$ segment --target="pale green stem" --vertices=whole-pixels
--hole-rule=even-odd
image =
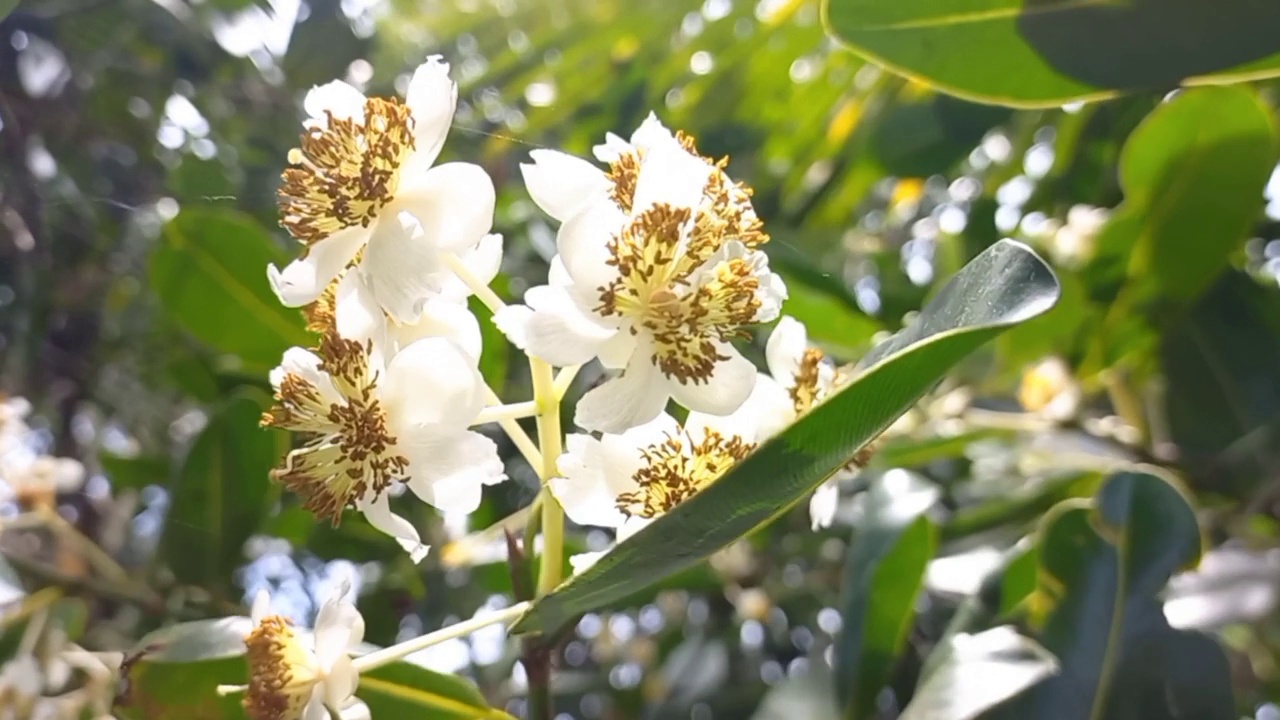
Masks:
[[[554,386],[557,399],[562,399],[581,368],[581,365],[564,368],[555,376]]]
[[[451,271],[461,279],[483,304],[491,311],[495,313],[506,307],[505,302],[486,284],[480,281],[462,261],[454,253],[443,253],[442,258]]]
[[[501,405],[496,405],[484,408],[471,425],[476,425],[537,416],[537,404],[531,400],[523,402]]]
[[[548,593],[560,584],[562,574],[564,517],[563,509],[556,498],[546,491],[546,483],[558,474],[557,462],[561,453],[560,398],[556,391],[552,367],[545,362],[531,357],[530,363],[534,392],[534,401],[538,404],[539,412],[537,418],[539,447],[543,461],[538,471],[544,487],[542,509],[543,551],[540,564],[537,594],[541,596]]]
[[[512,441],[518,450],[536,472],[542,467],[542,456],[534,442],[515,419],[506,418],[497,420],[499,425]],[[487,402],[498,407],[502,404],[500,399],[492,389],[486,387]]]
[[[352,667],[359,672],[365,672],[394,662],[410,654],[435,645],[468,635],[478,630],[495,624],[508,622],[518,617],[529,607],[530,603],[522,602],[507,608],[452,625],[431,633],[357,657],[352,660]]]

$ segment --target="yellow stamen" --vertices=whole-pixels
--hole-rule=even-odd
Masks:
[[[396,194],[401,164],[414,147],[414,119],[408,107],[395,99],[367,98],[362,118],[338,119],[328,112],[325,124],[311,126],[302,134],[299,147],[288,153],[291,166],[283,172],[279,198],[281,224],[299,241],[308,244],[321,240],[342,229],[357,226],[368,227],[380,211]]]
[[[666,440],[642,450],[645,465],[632,477],[641,489],[618,495],[617,506],[622,513],[633,517],[652,518],[667,512],[711,483],[755,448],[755,444],[746,442],[739,436],[727,437],[713,430],[706,430],[702,440],[694,443],[685,435],[668,436]]]
[[[322,338],[318,353],[322,359],[320,370],[328,375],[342,401],[332,402],[309,380],[293,373],[285,376],[276,395],[276,404],[263,418],[262,424],[307,434],[306,444],[286,457],[283,467],[272,471],[272,478],[303,497],[305,508],[338,526],[343,510],[368,493],[380,494],[405,477],[409,460],[396,452],[396,439],[389,431],[386,415],[374,392],[378,377],[368,366],[371,345],[343,339],[331,331]]]
[[[263,619],[245,639],[249,679],[242,705],[251,720],[296,720],[301,717],[314,687],[323,679],[314,653],[300,642],[292,629],[288,620],[279,616],[270,616]]]

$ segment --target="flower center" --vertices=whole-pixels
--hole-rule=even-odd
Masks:
[[[372,347],[328,333],[322,339],[318,354],[323,358],[320,370],[328,375],[341,398],[340,402],[329,401],[312,381],[295,374],[285,375],[276,396],[276,405],[263,417],[263,424],[306,434],[308,439],[304,446],[287,455],[284,467],[272,471],[273,478],[304,498],[304,508],[338,525],[343,511],[368,493],[380,494],[406,474],[408,459],[395,453],[396,439],[388,430],[386,413],[375,396],[377,376],[369,372],[368,359]]]
[[[769,240],[750,203],[751,190],[740,184],[734,184],[723,171],[727,158],[716,162],[698,154],[692,138],[679,132],[677,138],[687,152],[714,166],[696,209],[657,204],[633,213],[634,195],[644,159],[639,151],[624,152],[611,164],[607,176],[611,182],[610,195],[619,208],[633,217],[608,244],[609,264],[618,270],[619,278],[598,289],[600,300],[595,312],[630,320],[632,334],[645,330],[655,341],[654,363],[668,376],[684,384],[708,382],[716,364],[726,359],[717,346],[740,333],[742,326],[753,322],[761,306],[758,270],[762,260],[749,254],[727,258],[708,267],[708,261],[730,241],[740,242],[749,252]]]
[[[270,616],[263,619],[245,639],[249,678],[247,691],[241,703],[251,720],[295,720],[301,717],[314,687],[323,680],[316,656],[298,640],[287,619],[279,616]]]
[[[663,442],[647,447],[642,453],[646,464],[632,478],[640,486],[638,490],[619,495],[616,501],[618,510],[631,517],[652,518],[667,512],[711,483],[755,448],[755,443],[748,443],[738,436],[727,437],[713,430],[706,430],[702,440],[696,443],[686,434],[670,436]]]
[[[362,118],[337,119],[328,111],[325,124],[308,127],[301,137],[300,146],[289,153],[290,167],[283,172],[279,198],[281,223],[295,238],[307,244],[321,240],[342,229],[355,226],[368,227],[383,206],[393,198],[398,186],[400,165],[414,146],[414,120],[409,108],[395,99],[367,98]]]
[[[825,357],[823,352],[816,348],[807,348],[799,361],[794,384],[789,391],[797,416],[804,414],[809,410],[821,399],[822,391],[820,384],[820,371]]]

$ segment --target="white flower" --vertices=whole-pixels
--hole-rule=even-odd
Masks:
[[[1055,264],[1070,268],[1078,268],[1088,262],[1095,254],[1097,237],[1111,215],[1108,209],[1079,204],[1071,207],[1068,211],[1065,225],[1055,230],[1048,243],[1048,250]]]
[[[572,434],[566,438],[566,452],[558,458],[560,477],[551,478],[549,488],[570,519],[579,524],[616,528],[619,543],[710,484],[754,449],[765,436],[760,423],[761,411],[769,405],[755,393],[736,412],[724,417],[691,412],[683,426],[665,412],[646,423],[617,434],[606,433],[597,438],[584,434]],[[594,563],[604,553],[588,553],[570,559],[577,573]]]
[[[86,473],[83,464],[74,459],[48,456],[39,456],[29,462],[0,462],[0,477],[4,482],[4,487],[0,489],[0,498],[11,497],[24,504],[51,503],[57,494],[75,492],[83,485]]]
[[[400,322],[386,314],[378,304],[364,281],[358,273],[346,270],[307,310],[310,329],[323,334],[335,330],[342,337],[362,342],[371,341],[386,354],[392,355],[416,341],[428,337],[442,337],[451,340],[478,362],[482,349],[482,335],[479,323],[464,302],[470,290],[455,276],[451,276],[438,293],[425,296],[420,305],[421,314],[414,321]],[[497,274],[501,258],[502,236],[488,235],[465,261],[471,260],[477,281],[488,285]]]
[[[1056,422],[1064,422],[1078,415],[1083,399],[1082,388],[1073,376],[1070,366],[1061,357],[1048,357],[1028,368],[1024,374],[1019,388],[1018,399],[1025,409]]]
[[[255,626],[245,640],[249,680],[242,706],[251,720],[329,720],[331,711],[344,720],[369,717],[368,707],[353,696],[358,684],[358,674],[348,654],[363,641],[364,620],[352,603],[333,598],[324,604],[317,615],[314,631],[305,635],[296,633],[287,619],[278,615],[267,615],[269,599],[265,593],[258,593],[251,611]]]
[[[607,174],[584,160],[549,150],[533,151],[534,164],[521,165],[531,195],[542,208],[562,223],[548,285],[529,289],[523,306],[511,306],[494,319],[515,344],[552,365],[569,366],[599,358],[605,367],[622,373],[586,394],[577,405],[575,423],[586,429],[617,433],[655,418],[671,398],[694,411],[723,416],[736,410],[751,393],[757,371],[729,342],[746,326],[776,318],[786,291],[779,277],[768,270],[767,257],[757,248],[768,240],[750,202],[750,190],[729,180],[720,164],[699,155],[686,135],[673,136],[652,114],[627,142],[611,134],[595,155],[610,166]]]
[[[32,652],[17,654],[0,668],[0,718],[5,717],[2,711],[6,708],[12,709],[15,713],[14,717],[21,718],[29,716],[44,690],[45,678],[39,662]]]
[[[500,482],[506,478],[493,441],[467,429],[483,408],[483,383],[472,357],[448,339],[430,337],[409,344],[385,362],[373,342],[360,343],[331,333],[324,336],[316,353],[295,347],[286,352],[281,366],[272,371],[271,380],[276,392],[276,406],[264,417],[264,424],[307,434],[306,444],[290,453],[273,477],[302,496],[307,509],[337,524],[345,507],[360,510],[375,527],[397,538],[417,561],[427,554],[413,525],[391,512],[387,492],[396,482],[403,482],[424,501],[446,511],[471,512],[479,505],[483,485]]]
[[[790,316],[783,316],[766,343],[766,362],[772,378],[762,378],[760,384],[777,388],[757,393],[770,401],[765,416],[778,419],[769,429],[771,434],[792,423],[836,392],[850,377],[830,361],[820,349],[809,345],[804,325]],[[810,498],[810,518],[814,530],[830,526],[834,520],[839,500],[839,482],[856,474],[864,462],[857,458],[824,482]]]
[[[472,258],[491,227],[496,193],[490,178],[478,165],[452,162],[433,167],[447,134],[456,106],[457,87],[448,77],[449,66],[434,55],[414,72],[403,103],[397,99],[369,98],[339,80],[311,89],[303,103],[309,115],[299,148],[291,151],[280,191],[281,224],[306,247],[302,256],[281,271],[272,265],[267,271],[272,286],[284,305],[297,307],[313,303],[344,267],[357,266],[377,304],[398,322],[414,322],[425,296],[446,291],[456,280],[446,264],[446,254]]]

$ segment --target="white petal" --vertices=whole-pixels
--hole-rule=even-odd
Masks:
[[[505,333],[512,343],[533,356],[560,367],[582,364],[594,358],[618,330],[601,325],[579,308],[564,287],[545,285],[532,288],[524,295],[528,307],[508,306],[495,315],[494,324]]]
[[[794,387],[796,374],[803,356],[808,347],[807,334],[804,324],[790,316],[783,316],[773,330],[766,344],[765,354],[767,367],[772,376],[783,388]]]
[[[314,644],[316,656],[321,668],[327,672],[338,658],[343,656],[353,647],[362,641],[365,627],[363,617],[352,603],[334,597],[328,600],[322,605],[317,615],[314,628]]]
[[[701,203],[703,192],[713,168],[708,162],[687,152],[677,143],[651,148],[644,156],[638,177],[633,200],[633,215],[657,204],[668,204],[676,207],[697,208]]]
[[[755,366],[729,343],[717,343],[717,353],[729,359],[716,362],[710,377],[704,382],[683,384],[673,380],[666,381],[671,395],[680,404],[691,410],[714,415],[727,415],[738,409],[747,399],[754,388],[758,374]]]
[[[327,126],[327,114],[332,114],[334,118],[342,120],[354,118],[363,122],[366,97],[354,87],[340,80],[335,80],[326,84],[313,87],[304,98],[304,109],[313,120],[322,121],[321,126]]]
[[[394,324],[388,330],[397,348],[404,348],[421,339],[432,337],[444,338],[452,341],[475,361],[479,360],[482,350],[482,335],[478,319],[465,305],[444,298],[435,297],[427,299],[418,322],[406,325]]]
[[[669,149],[673,147],[683,149],[676,140],[673,133],[663,124],[654,112],[650,111],[643,122],[632,134],[630,144],[642,151],[647,151],[655,149]]]
[[[251,618],[255,625],[270,614],[270,596],[268,591],[264,589],[260,589],[254,598],[251,608]]]
[[[406,103],[413,115],[416,146],[419,157],[418,161],[426,164],[420,169],[424,170],[434,162],[444,142],[454,117],[457,97],[457,85],[449,77],[450,66],[438,55],[432,55],[415,70],[406,92]]]
[[[415,442],[398,444],[398,449],[409,459],[408,486],[421,500],[445,512],[469,513],[478,509],[482,496],[482,487],[504,481],[506,477],[495,443],[479,433],[467,431],[461,433],[420,439]]]
[[[304,708],[302,715],[302,720],[329,720],[329,713],[324,704],[324,686],[321,684],[314,687],[310,698]]]
[[[557,233],[557,249],[567,271],[575,284],[587,288],[596,288],[609,285],[618,275],[617,268],[609,265],[612,256],[608,248],[609,240],[620,232],[627,219],[613,202],[591,204],[565,222]]]
[[[589,552],[571,555],[568,559],[572,569],[572,574],[577,575],[584,572],[598,562],[608,551]]]
[[[281,303],[288,307],[300,307],[315,301],[329,284],[351,261],[369,237],[368,229],[358,226],[342,229],[327,238],[310,245],[305,256],[294,260],[281,271],[273,264],[268,266],[268,278],[271,286]]]
[[[626,522],[617,530],[616,537],[616,542],[620,543],[624,542],[648,525],[652,523],[656,518],[645,518],[636,516],[628,518]]]
[[[781,276],[777,274],[767,270],[767,258],[758,265],[757,277],[760,283],[760,288],[756,296],[761,302],[760,306],[752,320],[756,323],[770,322],[779,316],[783,302],[788,298],[788,292]],[[758,251],[753,251],[764,257],[768,258]]]
[[[599,202],[606,199],[610,183],[600,169],[583,159],[562,152],[545,149],[537,149],[530,152],[533,163],[521,163],[520,168],[529,194],[541,209],[556,220],[563,222],[579,212],[590,202]]]
[[[410,556],[412,562],[417,563],[426,557],[429,551],[429,546],[423,544],[415,527],[405,519],[393,513],[390,508],[388,498],[384,494],[358,499],[357,508],[365,517],[368,522],[380,531],[393,537]]]
[[[593,147],[593,154],[600,162],[607,163],[614,163],[621,155],[634,151],[634,147],[627,141],[612,132],[606,133],[605,143],[597,145]]]
[[[838,507],[839,495],[839,487],[837,481],[829,479],[820,486],[811,497],[809,505],[812,529],[816,531],[832,525]]]
[[[609,452],[601,441],[584,434],[571,434],[566,439],[566,452],[557,459],[557,466],[562,476],[550,479],[548,489],[565,510],[567,516],[578,524],[617,527],[626,518],[616,507],[619,478],[628,477],[642,464],[636,448],[620,448],[622,452]],[[636,489],[633,482],[630,487],[624,487],[621,492]]]
[[[420,312],[420,307],[432,286],[432,274],[445,271],[437,249],[426,242],[422,229],[415,216],[407,212],[382,213],[375,223],[360,268],[362,280],[369,289],[379,306],[395,321],[405,323],[416,321]]]
[[[385,315],[357,272],[346,272],[339,280],[335,295],[335,324],[338,334],[344,338],[360,341],[372,340],[376,346],[385,346],[387,335],[387,324]]]
[[[471,357],[455,344],[443,338],[424,338],[402,349],[393,357],[387,367],[386,376],[376,391],[387,417],[389,428],[393,435],[402,438],[425,426],[441,426],[461,430],[470,424],[483,407],[483,381]]]
[[[492,227],[496,196],[492,179],[479,165],[461,162],[451,162],[433,167],[418,177],[402,179],[394,203],[397,208],[408,211],[418,217],[429,244],[436,248],[456,252],[464,252],[476,246]]]
[[[663,409],[670,396],[665,379],[652,363],[648,353],[637,351],[621,376],[610,380],[586,393],[579,401],[575,413],[575,422],[578,426],[591,431],[618,433],[654,419]]]
[[[794,405],[788,392],[767,375],[758,374],[756,383],[747,400],[735,411],[727,415],[715,415],[699,412],[690,412],[684,424],[685,430],[696,439],[700,439],[705,429],[712,429],[724,435],[736,435],[748,442],[762,442],[786,427],[794,420]]]
[[[459,259],[479,282],[489,286],[500,271],[503,252],[503,237],[499,234],[490,234],[484,236],[474,248],[458,253]],[[473,294],[471,288],[451,271],[445,272],[437,290],[442,296],[459,301],[464,301]]]
[[[321,359],[311,351],[302,348],[294,347],[285,351],[281,365],[270,371],[269,378],[273,388],[278,391],[286,375],[296,375],[317,388],[327,403],[338,403],[344,400],[333,385],[329,375],[320,369]]]
[[[598,357],[605,368],[612,370],[619,370],[624,368],[636,350],[637,342],[636,336],[625,330],[621,330],[599,348]]]
[[[343,648],[343,652],[335,657],[331,665],[323,666],[329,668],[327,679],[323,682],[324,692],[324,702],[327,707],[336,711],[348,706],[358,686],[359,678],[358,674],[352,665],[351,659],[347,654],[347,648]]]
[[[367,704],[358,699],[354,698],[344,707],[338,711],[340,720],[372,720],[371,711]]]

